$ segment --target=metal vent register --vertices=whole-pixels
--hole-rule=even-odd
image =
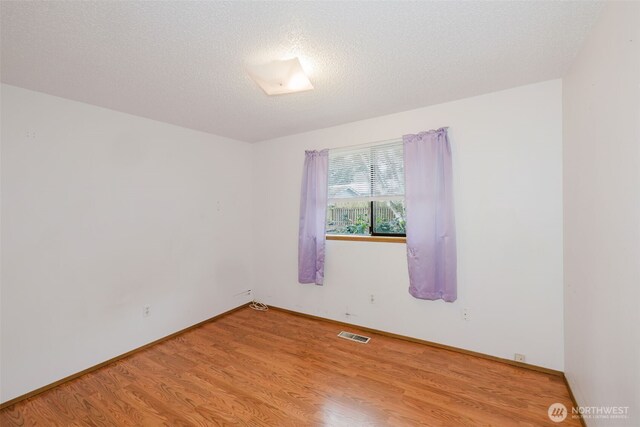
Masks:
[[[338,334],[339,337],[357,342],[365,344],[369,342],[371,338],[360,335],[343,331]]]

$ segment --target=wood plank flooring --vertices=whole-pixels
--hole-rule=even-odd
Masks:
[[[549,405],[558,401],[571,409],[572,403],[562,378],[476,357],[374,334],[362,333],[373,338],[369,344],[360,344],[335,337],[342,328],[338,325],[274,310],[259,313],[247,307],[31,398],[8,407],[0,412],[0,426],[209,426],[228,425],[269,426],[456,426],[465,425],[524,426],[550,425],[579,426],[579,421],[569,417],[560,424],[552,423],[546,414]]]

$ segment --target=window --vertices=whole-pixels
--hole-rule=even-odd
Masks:
[[[329,155],[328,201],[327,216],[327,234],[386,236],[405,236],[404,174],[403,151],[402,140],[372,146],[330,150]]]

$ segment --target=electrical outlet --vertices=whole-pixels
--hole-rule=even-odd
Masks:
[[[515,361],[520,362],[525,362],[525,356],[526,355],[522,354],[515,353],[514,358]]]
[[[375,303],[375,296],[376,295],[372,294],[370,296],[370,303],[373,304]]]
[[[462,316],[463,320],[468,321],[470,321],[471,320],[470,311],[468,308],[464,308],[462,311]]]
[[[142,312],[143,317],[149,317],[151,313],[151,307],[149,305],[145,305],[144,307],[143,305],[143,314]]]

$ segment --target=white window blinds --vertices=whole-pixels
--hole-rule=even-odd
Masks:
[[[402,198],[404,194],[404,175],[403,146],[401,140],[377,145],[330,150],[329,155],[329,166],[328,193],[329,201],[343,200],[348,199],[354,201],[386,200]]]

